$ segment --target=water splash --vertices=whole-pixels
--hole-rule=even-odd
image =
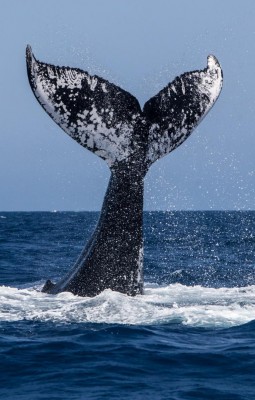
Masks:
[[[190,287],[178,284],[161,287],[156,287],[147,283],[144,296],[131,297],[110,290],[106,290],[98,296],[91,298],[86,298],[75,296],[69,293],[63,293],[56,295],[48,295],[32,288],[21,289],[4,286],[0,286],[0,321],[17,321],[22,320],[49,321],[59,323],[98,323],[132,325],[179,324],[196,327],[215,328],[225,328],[245,324],[255,319],[255,286],[250,286],[239,288],[210,288],[199,286]]]

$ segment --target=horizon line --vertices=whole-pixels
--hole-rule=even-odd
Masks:
[[[160,210],[154,209],[152,210],[146,209],[142,211],[145,212],[254,212],[255,210],[255,209],[180,209]],[[102,211],[100,210],[69,210],[71,209],[63,210],[58,210],[55,209],[51,210],[0,210],[0,214],[3,213],[13,213],[17,212],[24,213],[33,213],[31,212],[38,213],[40,212],[45,213],[51,213],[72,212],[78,212],[76,213],[83,212],[99,213]]]

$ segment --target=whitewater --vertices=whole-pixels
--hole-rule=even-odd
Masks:
[[[61,323],[70,323],[74,322],[137,325],[164,324],[178,323],[189,326],[213,328],[225,328],[240,325],[255,320],[255,286],[236,288],[207,288],[199,286],[188,287],[179,284],[160,287],[146,286],[144,295],[133,297],[107,290],[93,298],[75,296],[67,292],[56,295],[47,295],[40,292],[40,285],[37,289],[33,288],[22,289],[0,286],[0,321],[17,321],[21,320],[42,321],[49,321]]]

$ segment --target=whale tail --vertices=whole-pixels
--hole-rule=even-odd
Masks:
[[[137,154],[139,159],[144,155],[143,162],[149,166],[155,161],[173,150],[186,140],[192,131],[207,113],[213,105],[220,93],[222,85],[222,71],[218,62],[214,56],[208,56],[208,66],[202,70],[185,73],[178,77],[155,96],[145,103],[143,110],[134,96],[117,86],[98,76],[90,74],[77,68],[59,67],[38,61],[34,56],[30,46],[27,46],[26,55],[28,76],[31,87],[38,101],[45,110],[64,131],[81,145],[94,153],[106,161],[110,168],[114,168],[122,161],[129,161]]]
[[[136,98],[127,92],[106,80],[75,68],[58,67],[40,62],[33,56],[30,46],[27,50],[27,66],[30,85],[38,101],[45,110],[64,131],[80,144],[106,161],[112,172],[98,224],[94,233],[74,266],[68,274],[56,284],[48,280],[42,291],[55,294],[66,290],[82,296],[94,296],[107,288],[131,295],[143,293],[143,187],[145,174],[151,164],[177,147],[186,139],[210,109],[219,95],[222,85],[222,72],[219,64],[215,57],[209,55],[207,67],[200,71],[189,72],[178,77],[145,104],[142,110]]]

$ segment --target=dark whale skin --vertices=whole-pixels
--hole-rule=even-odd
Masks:
[[[27,68],[29,83],[39,103],[56,123],[71,137],[84,147],[93,152],[106,161],[111,171],[111,176],[96,229],[70,272],[55,284],[48,280],[41,291],[51,294],[67,291],[80,296],[96,296],[107,288],[132,296],[143,293],[143,198],[144,178],[150,166],[160,158],[170,153],[187,139],[193,130],[213,106],[221,91],[223,79],[222,69],[214,56],[208,56],[208,64],[205,69],[185,73],[176,78],[156,95],[146,102],[142,110],[136,98],[119,87],[97,76],[92,76],[86,72],[77,68],[59,67],[37,61],[29,45],[26,52]]]

